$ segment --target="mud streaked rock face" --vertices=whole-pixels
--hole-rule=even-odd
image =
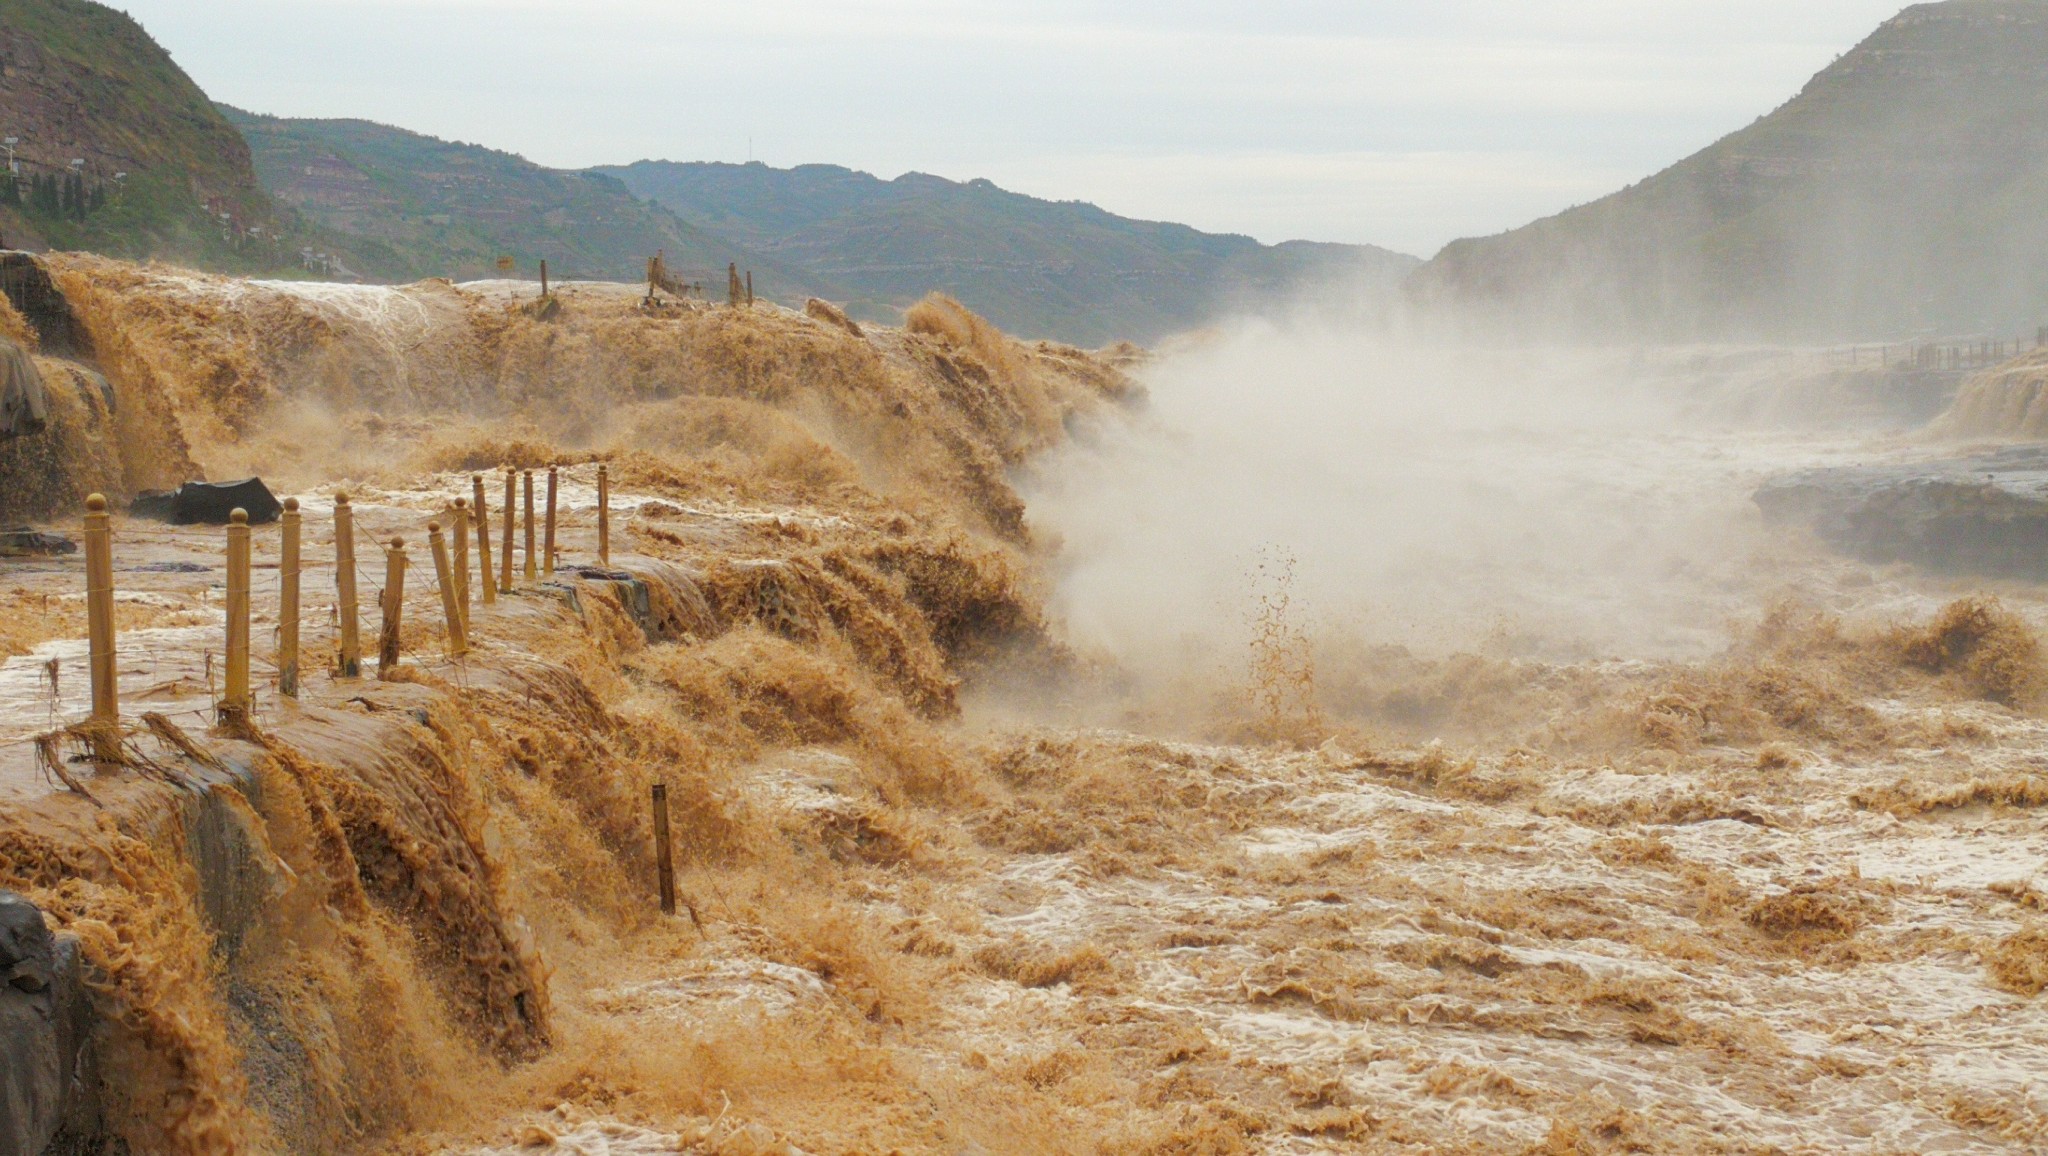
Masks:
[[[90,1078],[80,1078],[87,1024],[87,1011],[75,944],[52,935],[37,907],[12,892],[0,891],[0,1156],[38,1156],[51,1150],[62,1132],[76,1135],[84,1125]]]
[[[1784,524],[1805,524],[1835,549],[1875,562],[1903,561],[1947,572],[2035,578],[2048,572],[2048,447],[2016,447],[1970,457],[1932,462],[1819,469],[1786,475],[1766,483],[1754,497],[1768,521]]]

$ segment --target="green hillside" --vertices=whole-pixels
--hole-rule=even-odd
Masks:
[[[135,21],[112,8],[85,0],[0,0],[0,126],[19,140],[14,148],[18,182],[0,181],[0,228],[9,244],[95,250],[121,256],[174,258],[229,269],[270,268],[281,260],[289,245],[270,200],[255,176],[247,146],[201,91]]]
[[[634,281],[644,276],[647,258],[664,249],[672,271],[722,294],[729,261],[754,269],[758,291],[786,296],[826,288],[681,221],[675,215],[633,196],[619,181],[602,173],[548,169],[515,155],[475,145],[450,142],[366,121],[282,119],[221,108],[248,141],[262,182],[278,199],[321,228],[352,271],[387,281],[435,276],[469,279],[497,276],[497,259],[510,255],[522,276],[533,276],[544,259],[554,276]]]
[[[642,163],[599,170],[707,230],[843,287],[857,314],[886,317],[931,290],[944,290],[1013,331],[1092,345],[1125,338],[1144,342],[1213,322],[1230,309],[1287,302],[1296,294],[1326,292],[1323,282],[1334,279],[1351,291],[1392,287],[1419,261],[1365,246],[1291,244],[1267,247],[1248,237],[1204,233],[1186,226],[1127,219],[1081,202],[1052,202],[1006,191],[983,179],[964,183],[913,173],[888,181],[836,166],[810,165],[782,171],[762,165]]]
[[[1696,338],[1877,339],[1936,333],[2027,332],[2048,315],[2048,3],[2041,0],[1952,0],[1909,8],[1816,77],[1787,105],[1676,166],[1611,197],[1501,236],[1454,243],[1414,277],[1410,290],[1424,300],[1455,303],[1495,321],[1553,327],[1579,333]]]

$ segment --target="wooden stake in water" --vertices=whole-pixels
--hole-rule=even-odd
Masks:
[[[251,706],[250,663],[251,532],[247,511],[237,508],[231,512],[227,535],[227,579],[226,583],[225,692],[218,711],[221,721],[246,717]]]
[[[379,653],[379,680],[389,681],[395,676],[400,660],[401,627],[407,559],[403,538],[393,537],[387,550],[386,582],[382,600],[383,619]]]
[[[111,525],[107,499],[97,492],[87,498],[83,533],[86,557],[90,671],[92,705],[91,724],[93,757],[104,770],[120,763],[118,688],[111,546]]]
[[[284,510],[281,524],[279,630],[278,665],[280,694],[294,698],[299,694],[299,661],[301,598],[302,517],[297,498],[288,497],[283,501]]]
[[[545,529],[542,558],[543,573],[551,577],[555,571],[556,553],[559,474],[557,467],[548,467],[547,476],[545,519]]]
[[[661,910],[666,915],[676,914],[676,898],[669,821],[667,786],[661,782],[652,786],[652,799],[656,849],[656,858]]]
[[[470,595],[468,566],[470,513],[467,500],[459,497],[454,501],[453,524],[451,532],[451,565],[458,605],[461,611],[465,634],[470,624]]]
[[[361,650],[356,561],[353,530],[353,513],[348,494],[341,491],[335,495],[336,580],[339,618],[339,650],[337,678],[354,679],[361,677]]]
[[[610,511],[609,506],[610,496],[608,472],[607,466],[600,464],[598,468],[597,482],[598,498],[598,534],[599,556],[602,565],[609,566],[610,558],[609,540],[610,530]]]
[[[468,651],[462,612],[452,571],[449,548],[439,522],[430,522],[429,527],[429,543],[441,595],[447,631],[447,652],[450,658],[462,658]]]
[[[514,548],[516,528],[517,471],[508,466],[505,480],[504,525],[502,540],[500,589],[506,592],[512,591],[514,579]]]
[[[493,567],[489,522],[484,479],[482,475],[473,475],[473,488],[481,593],[481,602],[485,605],[494,604],[496,599],[496,585]]]
[[[538,575],[536,532],[534,478],[531,469],[523,471],[524,543],[525,549],[524,576],[528,582],[536,580]]]

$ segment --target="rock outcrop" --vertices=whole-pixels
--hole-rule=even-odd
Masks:
[[[1943,461],[1808,470],[1774,479],[1760,489],[1755,500],[1770,522],[1807,525],[1835,549],[1875,562],[1907,562],[1943,571],[1994,576],[2037,577],[2048,571],[2048,447],[2031,445]]]
[[[88,1036],[90,1019],[75,940],[52,935],[40,910],[14,892],[0,891],[0,1156],[42,1156],[92,1132]]]

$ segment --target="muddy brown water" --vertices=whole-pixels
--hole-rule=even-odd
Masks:
[[[330,495],[353,493],[372,633],[381,537],[414,543],[406,680],[348,685],[315,675],[300,707],[260,694],[257,743],[207,734],[208,660],[220,635],[219,531],[119,525],[123,702],[169,715],[210,747],[265,767],[247,830],[270,896],[230,953],[198,914],[184,836],[143,821],[177,789],[123,775],[88,779],[109,815],[45,782],[20,740],[80,716],[86,700],[74,564],[2,565],[23,652],[0,664],[0,805],[8,813],[7,872],[90,945],[134,1150],[456,1152],[2011,1152],[2048,1144],[2048,936],[2033,938],[2048,906],[2048,742],[2028,640],[2048,611],[2036,584],[1978,584],[1849,562],[1745,520],[1746,487],[1772,468],[1924,450],[1867,436],[1720,432],[1556,440],[1498,464],[1509,490],[1556,484],[1598,513],[1654,511],[1664,527],[1723,513],[1729,533],[1690,566],[1469,565],[1420,530],[1435,588],[1342,624],[1303,620],[1316,709],[1277,731],[1247,700],[1245,640],[1220,633],[1177,670],[1151,668],[1159,627],[1088,586],[1091,573],[1164,574],[1189,562],[1141,532],[1107,553],[1113,521],[1042,508],[1065,553],[1004,539],[999,503],[941,500],[949,483],[996,495],[1041,428],[1040,393],[960,338],[882,333],[872,347],[794,316],[643,318],[623,292],[573,292],[556,329],[523,315],[511,286],[309,290],[125,272],[167,309],[306,310],[309,353],[263,370],[278,390],[355,363],[408,365],[399,395],[435,394],[443,353],[412,355],[422,336],[475,325],[507,356],[594,358],[627,326],[642,349],[687,348],[722,396],[615,480],[615,562],[651,587],[655,638],[598,581],[476,610],[472,658],[444,660],[423,527],[483,464],[422,461],[402,421],[375,479],[296,481],[309,524],[305,647],[331,649]],[[433,452],[627,454],[653,433],[516,422]],[[655,916],[644,792],[659,778],[676,796],[683,914]],[[198,329],[136,342],[117,384],[184,379]],[[565,556],[593,555],[594,463],[565,469]],[[906,375],[901,408],[792,384],[855,371]],[[1158,491],[1076,465],[1077,490],[1128,518]],[[257,670],[270,653],[277,542],[257,533]],[[1945,604],[1988,590],[2003,601],[1986,634],[1930,627]],[[1037,629],[1074,648],[1049,694],[1042,669],[1003,665]],[[1350,557],[1302,550],[1304,606],[1327,601]],[[1200,618],[1217,595],[1158,580],[1159,619]],[[1512,639],[1471,620],[1515,591]],[[963,717],[931,683],[934,663],[965,679]],[[1005,623],[1009,650],[937,642]],[[238,464],[251,442],[209,447],[195,413],[188,446]],[[1391,473],[1338,472],[1361,508]],[[910,437],[928,405],[957,457]],[[1279,514],[1274,525],[1313,527],[1328,510]]]

